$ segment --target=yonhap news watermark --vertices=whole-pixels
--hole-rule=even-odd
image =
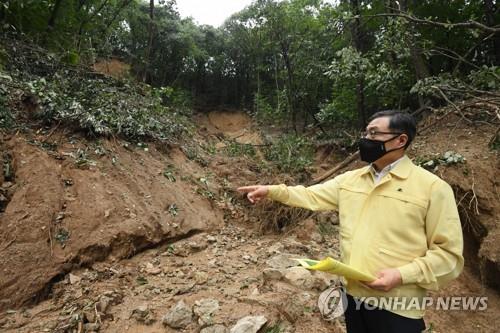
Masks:
[[[370,310],[383,309],[391,311],[419,311],[426,310],[449,311],[485,311],[488,307],[488,296],[435,296],[415,297],[396,296],[392,297],[353,297],[354,301],[348,305],[353,306],[358,310],[363,309]],[[344,288],[339,287],[335,287],[326,290],[321,294],[318,300],[318,306],[321,313],[325,319],[333,319],[339,317],[346,311],[348,304],[347,297]]]
[[[360,309],[362,306],[368,310],[373,310],[379,308],[396,311],[401,311],[424,310],[430,309],[451,311],[452,310],[477,311],[483,311],[487,309],[488,299],[486,296],[445,296],[433,297],[427,296],[422,298],[398,296],[399,297],[354,297],[356,309]]]

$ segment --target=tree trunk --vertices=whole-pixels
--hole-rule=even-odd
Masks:
[[[143,82],[146,82],[148,75],[149,70],[150,70],[152,54],[153,39],[154,27],[154,0],[150,0],[150,9],[149,14],[150,18],[149,27],[149,35],[148,48],[146,54],[145,60],[145,64],[143,78]],[[151,82],[151,77],[150,80]]]
[[[275,53],[274,55],[275,79],[276,90],[277,102],[277,108],[278,112],[281,112],[281,100],[279,84],[278,73],[278,68],[277,57]]]
[[[484,0],[484,8],[485,12],[486,24],[489,26],[495,26],[495,21],[494,14],[496,10],[498,10],[492,0]],[[495,59],[494,63],[496,66],[500,66],[500,34],[496,34],[492,39],[494,54]]]
[[[48,21],[47,29],[48,31],[52,31],[54,29],[56,20],[57,19],[60,8],[63,1],[64,0],[56,0]]]
[[[410,53],[414,66],[416,78],[416,82],[430,76],[429,70],[426,64],[422,54],[421,50],[418,46],[414,37],[415,26],[409,21],[410,33],[410,40],[408,41],[409,45]],[[401,6],[401,10],[404,12],[408,12],[408,5],[407,0],[403,0],[400,2]],[[427,103],[420,94],[418,96],[419,107],[421,108]]]
[[[109,0],[104,0],[98,8],[98,9],[93,12],[93,14],[87,17],[83,18],[80,19],[80,23],[77,37],[76,46],[78,50],[80,49],[82,36],[83,36],[84,29],[86,24],[92,21],[92,19],[101,13],[101,12],[107,4]],[[84,6],[86,1],[83,0],[79,2],[78,11],[79,13],[83,7]]]
[[[360,15],[359,0],[351,0],[350,3],[353,14],[357,17],[351,25],[352,41],[353,45],[358,52],[362,53],[363,49],[363,45],[361,25]],[[363,129],[366,125],[365,98],[364,93],[365,82],[364,81],[364,75],[360,72],[360,76],[357,81],[356,88],[357,110],[359,127]]]
[[[293,96],[293,71],[288,51],[288,46],[281,42],[281,51],[283,58],[286,70],[287,70],[287,94],[289,106],[289,110],[291,115],[292,120],[292,124],[294,132],[297,133],[297,121],[296,117],[295,100]]]

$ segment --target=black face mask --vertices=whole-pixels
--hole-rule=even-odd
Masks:
[[[389,152],[404,148],[404,147],[395,148],[387,151],[384,144],[400,136],[400,134],[385,141],[377,140],[373,140],[365,138],[361,138],[358,143],[360,154],[361,160],[370,163],[374,162]]]

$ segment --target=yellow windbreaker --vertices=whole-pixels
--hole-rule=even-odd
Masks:
[[[447,183],[435,175],[413,164],[406,155],[376,186],[368,166],[344,173],[325,183],[308,187],[279,185],[270,186],[268,197],[290,206],[306,208],[312,210],[339,210],[341,261],[373,275],[384,268],[397,268],[401,273],[403,284],[388,292],[372,290],[353,280],[347,280],[347,292],[354,297],[405,298],[407,304],[413,298],[418,298],[418,304],[422,304],[422,298],[426,296],[426,290],[435,290],[461,273],[464,264],[462,231],[453,191]],[[421,306],[400,309],[382,306],[388,310],[410,318],[422,318],[424,311]],[[383,305],[389,303],[379,302]]]

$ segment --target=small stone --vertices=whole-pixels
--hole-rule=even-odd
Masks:
[[[249,316],[242,318],[237,322],[235,326],[231,328],[230,333],[256,333],[266,324],[267,320],[268,319],[263,316]]]
[[[161,273],[162,271],[163,270],[159,267],[155,267],[152,263],[147,263],[146,265],[145,272],[152,275],[157,275]]]
[[[184,328],[188,326],[192,321],[192,311],[190,307],[189,307],[181,300],[169,310],[169,312],[164,316],[162,321],[164,325],[167,325],[173,328]]]
[[[290,258],[298,258],[302,257],[300,255],[292,254],[278,254],[266,261],[267,265],[272,268],[281,270],[284,269],[298,265],[297,261],[296,261]]]
[[[270,281],[274,280],[278,281],[282,279],[283,278],[283,274],[281,270],[276,269],[272,268],[267,268],[263,270],[262,274],[265,281]]]
[[[95,332],[99,331],[100,327],[100,324],[98,323],[87,323],[85,324],[84,325],[84,331],[87,332]]]
[[[5,181],[2,185],[2,188],[6,189],[12,187],[13,185],[13,183],[8,181],[6,183]]]
[[[59,212],[58,215],[57,215],[55,220],[57,221],[55,222],[59,222],[62,221],[65,217],[65,213],[63,212]]]
[[[88,311],[84,312],[84,316],[87,322],[95,322],[96,320],[95,312],[92,308],[92,311]]]
[[[299,288],[310,289],[314,288],[315,284],[315,280],[311,273],[306,269],[302,267],[292,267],[285,270],[284,279],[289,283]]]
[[[142,322],[147,325],[148,325],[152,324],[155,320],[153,315],[149,309],[147,305],[141,305],[133,310],[131,315],[131,319],[132,318],[136,319],[138,322]]]
[[[207,283],[209,277],[207,273],[199,271],[197,271],[194,273],[194,277],[196,284],[203,284]]]
[[[208,235],[206,239],[209,243],[213,243],[217,242],[217,241],[216,237],[212,236],[213,235]]]
[[[278,254],[282,252],[284,248],[284,246],[283,244],[278,242],[268,247],[266,251],[269,255]]]
[[[69,276],[69,280],[72,285],[80,282],[81,280],[82,279],[78,276],[70,273]]]
[[[191,252],[198,252],[203,250],[207,248],[207,243],[200,239],[201,240],[189,242],[188,245],[191,250]]]
[[[195,304],[193,308],[193,312],[199,317],[197,322],[201,325],[204,325],[212,323],[212,319],[214,315],[219,308],[219,304],[218,300],[214,299],[203,299],[195,302]]]
[[[104,314],[108,308],[112,300],[112,299],[106,296],[101,296],[99,300],[96,305],[96,309],[100,312]]]

